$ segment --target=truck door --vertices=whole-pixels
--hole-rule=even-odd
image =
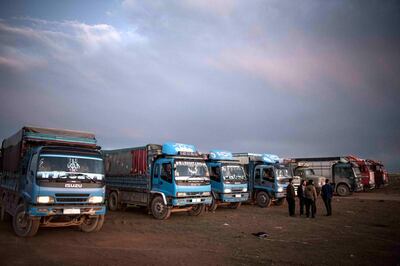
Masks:
[[[274,186],[275,180],[274,174],[274,170],[273,167],[263,167],[262,172],[262,185],[272,190]]]
[[[33,191],[34,185],[36,182],[36,176],[38,160],[38,153],[34,153],[31,157],[31,159],[28,167],[26,172],[25,179],[24,177],[21,181],[21,189],[22,189],[28,193],[29,195],[33,195]]]
[[[173,160],[171,159],[160,159],[158,163],[159,163],[159,172],[160,172],[158,180],[158,185],[159,191],[163,192],[166,196],[175,196],[174,181],[173,172]]]

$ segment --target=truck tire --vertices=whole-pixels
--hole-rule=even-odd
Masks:
[[[283,198],[282,198],[275,200],[274,203],[276,206],[280,206],[283,205],[285,199]]]
[[[336,189],[337,194],[340,196],[346,196],[350,195],[350,190],[348,186],[344,184],[339,184]]]
[[[104,215],[100,215],[99,218],[99,219],[98,223],[94,232],[97,232],[101,230],[104,224],[105,218],[105,216]]]
[[[157,196],[155,197],[154,197],[151,203],[151,210],[153,217],[159,220],[165,220],[169,218],[171,213],[171,212],[170,208],[166,205],[165,205],[162,197],[161,196]]]
[[[80,226],[81,231],[88,233],[95,232],[99,231],[102,227],[104,222],[104,215],[100,215],[98,216],[89,218],[86,218]]]
[[[24,237],[30,237],[34,236],[37,232],[39,228],[40,224],[40,220],[34,220],[29,217],[25,210],[25,206],[24,204],[20,204],[17,208],[14,217],[13,215],[12,223],[14,231],[17,236]]]
[[[191,216],[197,216],[201,215],[204,211],[205,209],[205,205],[203,204],[196,204],[198,205],[193,205],[191,210],[187,213]]]
[[[214,212],[217,208],[218,206],[215,199],[213,198],[215,197],[212,197],[212,201],[210,206],[208,207],[209,211],[210,211]]]
[[[110,193],[108,200],[108,207],[110,211],[117,211],[118,209],[118,193],[115,191],[114,191]]]
[[[233,202],[235,203],[231,203],[228,207],[228,208],[233,209],[237,209],[241,206],[241,202]]]
[[[269,207],[271,202],[271,200],[269,196],[265,191],[260,191],[262,192],[258,192],[257,195],[256,200],[259,207],[264,208]]]

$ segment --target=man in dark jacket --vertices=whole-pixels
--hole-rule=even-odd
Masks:
[[[326,216],[330,216],[332,215],[332,211],[331,202],[333,195],[333,189],[330,183],[329,184],[329,179],[326,179],[325,181],[325,185],[323,185],[321,191],[321,195],[323,199],[327,212]]]
[[[296,216],[295,215],[295,191],[294,187],[292,183],[293,179],[291,177],[289,180],[289,183],[286,190],[286,199],[288,203],[289,215],[292,217]]]
[[[305,204],[306,201],[305,196],[306,180],[302,180],[300,186],[298,188],[297,195],[299,199],[300,216],[304,214],[304,210]]]

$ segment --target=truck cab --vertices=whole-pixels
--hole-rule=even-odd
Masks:
[[[3,157],[2,174],[0,180],[0,195],[2,218],[7,213],[13,217],[13,227],[16,234],[23,237],[35,235],[40,227],[79,226],[83,232],[94,232],[100,230],[104,222],[105,208],[104,202],[105,190],[103,161],[100,152],[93,135],[89,133],[62,130],[25,127],[14,136],[2,142]]]
[[[355,191],[361,191],[363,188],[361,181],[361,173],[358,165],[350,161],[344,157],[314,157],[312,158],[293,158],[292,160],[300,165],[306,163],[309,167],[313,169],[316,175],[325,177],[331,180],[332,185],[334,185],[335,191],[339,196],[346,196]]]
[[[272,201],[277,205],[283,204],[286,196],[286,188],[289,183],[289,179],[292,178],[289,167],[287,165],[280,163],[280,159],[277,155],[267,154],[239,153],[234,153],[233,157],[239,160],[244,166],[247,175],[249,179],[249,186],[250,200],[257,203],[261,207],[269,207]]]
[[[211,204],[211,189],[209,173],[205,160],[205,156],[199,153],[193,145],[167,142],[162,145],[153,144],[149,144],[143,147],[104,151],[103,153],[106,165],[106,175],[108,202],[110,210],[116,210],[122,205],[130,205],[143,206],[147,207],[155,218],[161,220],[168,219],[173,212],[187,212],[193,216],[200,215],[205,210],[205,206]]]
[[[218,206],[228,206],[229,208],[236,209],[240,207],[241,203],[247,201],[249,197],[248,188],[248,180],[243,167],[238,160],[234,160],[232,153],[227,151],[217,150],[211,150],[206,161],[210,174],[212,192],[212,202],[209,208],[211,211],[215,211]]]
[[[353,155],[350,155],[346,157],[346,159],[358,165],[361,175],[361,181],[363,186],[363,190],[366,191],[375,188],[375,178],[371,163],[366,160],[359,158],[358,157]]]
[[[294,176],[296,176],[300,178],[301,180],[305,180],[307,181],[312,180],[315,187],[318,195],[320,194],[322,187],[325,183],[325,180],[326,178],[322,176],[316,175],[313,169],[309,167],[305,166],[297,166],[295,167],[294,168]]]

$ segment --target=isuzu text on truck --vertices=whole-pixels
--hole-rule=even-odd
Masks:
[[[297,163],[307,163],[308,166],[313,169],[316,175],[324,176],[330,180],[334,186],[335,192],[340,196],[345,196],[349,195],[352,191],[361,191],[363,188],[361,181],[361,173],[358,165],[350,161],[343,157],[318,157],[316,158],[294,158],[293,160]]]
[[[29,127],[23,127],[19,132],[2,142],[2,149],[0,187],[1,218],[7,215],[12,215],[13,229],[18,236],[26,237],[35,235],[39,227],[78,226],[85,232],[97,231],[101,229],[104,221],[105,207],[104,202],[105,190],[103,162],[94,134],[75,131]]]
[[[292,178],[289,167],[287,165],[281,164],[278,156],[269,154],[238,153],[234,153],[233,157],[239,160],[243,165],[249,179],[248,185],[250,200],[256,202],[261,207],[268,207],[273,201],[276,205],[280,205],[284,202],[286,195],[286,188],[289,182],[289,179]]]
[[[218,206],[227,206],[234,209],[238,208],[241,204],[241,202],[247,201],[249,197],[247,178],[243,167],[238,160],[234,160],[232,153],[230,152],[218,150],[212,150],[208,156],[207,164],[210,174],[212,193],[212,202],[209,208],[211,211],[215,211]]]
[[[162,145],[150,144],[143,147],[104,151],[108,202],[109,210],[115,210],[128,205],[144,206],[148,208],[156,219],[167,219],[172,212],[188,211],[190,215],[196,216],[201,214],[204,210],[206,205],[211,204],[211,190],[209,174],[207,166],[205,162],[206,157],[200,154],[193,145],[174,143],[166,143]]]

